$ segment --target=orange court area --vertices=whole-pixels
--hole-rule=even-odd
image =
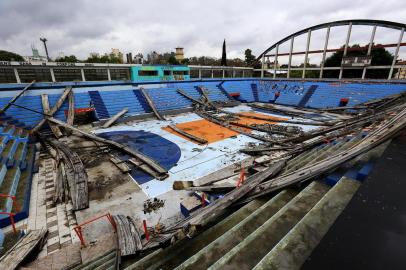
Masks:
[[[199,120],[177,124],[176,127],[190,134],[208,141],[208,143],[211,143],[219,141],[238,135],[239,133],[229,129],[213,123],[204,119]],[[264,120],[242,117],[236,122],[247,125],[258,124],[263,124],[267,123],[274,124],[281,120],[286,120],[287,118],[276,117],[257,113],[251,112],[244,112],[243,115],[247,115],[260,117],[276,121],[272,122]],[[180,134],[168,127],[163,127],[164,130],[181,137],[192,142],[196,143],[196,142]],[[249,129],[245,129],[243,130],[250,131]]]

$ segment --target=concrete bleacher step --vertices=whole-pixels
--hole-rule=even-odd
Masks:
[[[290,230],[288,234],[275,245],[258,263],[253,269],[259,270],[268,269],[299,269],[312,252],[347,205],[358,189],[361,183],[358,181],[343,177],[336,185],[329,190],[307,214],[298,222],[294,228]]]
[[[100,256],[95,259],[88,262],[84,264],[79,265],[73,268],[70,269],[72,270],[95,270],[95,269],[99,270],[104,269],[102,270],[109,269],[115,269],[115,262],[116,252],[117,251],[113,250],[107,253]]]
[[[282,172],[289,172],[287,171],[298,163],[319,151],[321,151],[323,148],[328,146],[328,144],[324,144],[310,150],[310,151],[305,152],[298,155],[294,158],[288,161],[286,166],[283,170]]]
[[[298,168],[302,167],[306,164],[313,159],[318,156],[325,151],[326,151],[332,147],[333,147],[333,144],[325,144],[312,153],[308,155],[304,155],[303,158],[300,159],[295,162],[285,169],[284,173],[289,173],[296,170]]]
[[[195,237],[191,239],[187,239],[167,248],[158,250],[152,253],[126,268],[126,270],[139,269],[170,269],[171,267],[175,267],[180,264],[185,260],[193,255],[212,242],[221,235],[225,233],[235,225],[264,204],[268,200],[264,198],[259,198],[245,205],[215,225]]]
[[[295,197],[298,192],[288,189],[283,191],[268,201],[259,208],[222,235],[194,255],[178,266],[176,269],[205,269],[217,261],[230,250],[240,243],[242,241],[251,233],[262,225]]]
[[[328,191],[330,187],[321,182],[315,181],[311,183],[268,220],[244,239],[237,245],[223,256],[216,262],[207,269],[251,269],[294,227],[317,203]]]

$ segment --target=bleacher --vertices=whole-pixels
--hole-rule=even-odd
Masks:
[[[16,200],[14,205],[12,198],[1,196],[0,199],[0,212],[12,213],[16,214],[14,221],[16,222],[25,218],[28,217],[29,212],[30,190],[33,170],[34,170],[35,145],[29,144],[28,132],[22,128],[8,124],[10,122],[0,121],[0,180],[0,194],[5,195],[15,196]],[[10,225],[9,215],[5,214],[0,214],[0,228]],[[9,118],[7,121],[13,122]]]

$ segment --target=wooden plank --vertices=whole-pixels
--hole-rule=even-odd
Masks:
[[[119,248],[122,256],[132,255],[137,253],[140,250],[142,250],[142,245],[140,235],[132,219],[123,215],[114,215],[113,218],[116,224],[117,229],[117,233]]]
[[[180,94],[193,102],[204,106],[205,104],[199,100],[195,99],[187,94],[182,90],[181,89],[177,89],[177,92]]]
[[[73,87],[70,86],[66,87],[63,93],[55,105],[50,111],[48,115],[50,117],[52,117],[59,109],[60,108],[67,97],[72,90],[72,88]],[[41,120],[31,131],[33,133],[37,132],[45,123],[47,119],[45,118]]]
[[[42,94],[41,96],[41,100],[44,113],[48,115],[50,112],[50,110],[48,96],[47,94]],[[53,123],[49,123],[51,130],[57,139],[63,136],[62,132],[61,131],[58,126],[54,125]]]
[[[248,177],[243,184],[243,185],[236,189],[235,189],[228,193],[223,197],[215,201],[209,205],[199,212],[187,222],[193,226],[202,226],[211,222],[220,216],[225,210],[229,206],[241,198],[256,187],[258,185],[265,180],[275,175],[280,172],[287,162],[284,160],[275,163],[265,170]]]
[[[152,100],[148,94],[145,90],[145,89],[141,87],[140,90],[142,94],[146,100],[150,107],[153,111],[156,117],[160,120],[165,120],[165,119],[159,112],[155,106],[155,105]]]
[[[69,125],[73,125],[74,123],[75,109],[74,96],[74,92],[72,91],[70,91],[68,97],[69,102],[68,109],[67,122]]]
[[[139,160],[133,158],[128,160],[128,162],[129,162],[138,168],[149,174],[158,180],[162,180],[165,179],[161,177],[157,172],[152,169],[147,165]]]
[[[49,121],[71,130],[80,134],[90,139],[106,144],[110,145],[136,158],[144,163],[157,173],[158,179],[163,179],[168,177],[167,170],[150,158],[135,150],[129,147],[114,141],[108,140],[86,132],[65,123],[52,117],[47,120]]]
[[[13,103],[17,101],[35,82],[35,80],[33,80],[33,81],[26,86],[25,86],[23,90],[10,100],[0,111],[0,113],[4,113],[9,107],[13,105]]]
[[[201,144],[207,144],[208,142],[208,141],[202,138],[200,138],[189,133],[181,129],[180,129],[173,125],[169,125],[167,126],[176,132],[184,136]]]
[[[102,125],[102,128],[107,128],[114,124],[118,119],[128,112],[128,108],[125,108],[112,117]]]
[[[0,269],[5,270],[13,270],[18,268],[23,261],[34,249],[36,247],[42,244],[44,238],[47,233],[47,229],[42,229],[40,230],[34,230],[30,231],[25,235],[11,248],[0,258]]]
[[[110,155],[110,161],[123,173],[127,173],[131,171],[131,170],[126,163],[117,157],[113,155]]]

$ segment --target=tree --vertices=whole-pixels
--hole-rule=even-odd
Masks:
[[[115,56],[111,54],[110,55],[106,54],[102,55],[104,56],[92,55],[84,62],[91,63],[122,63],[122,60]]]
[[[393,55],[384,48],[373,48],[371,51],[371,65],[391,65],[393,59]],[[328,57],[325,62],[325,67],[340,67],[343,55],[343,50],[342,50],[334,52],[330,57]],[[347,56],[365,56],[367,52],[368,45],[362,47],[358,44],[350,46],[347,52]],[[387,78],[389,73],[389,69],[371,69],[367,71],[367,78],[380,79]],[[345,69],[343,76],[345,78],[361,78],[363,70],[361,69]],[[337,78],[339,75],[339,70],[325,70],[323,73],[323,77],[330,78]],[[343,49],[344,46],[340,47]]]
[[[175,56],[174,55],[170,55],[167,62],[169,63],[167,64],[174,65],[179,65],[179,63]]]
[[[22,56],[15,53],[3,50],[0,50],[0,61],[24,61],[24,58]]]
[[[224,40],[222,50],[221,66],[227,66],[227,62],[226,49],[226,42],[224,38]]]
[[[255,68],[261,68],[261,65],[259,61],[257,60],[256,59],[255,55],[252,54],[252,50],[250,49],[246,49],[245,52],[245,61],[246,65]]]
[[[65,62],[76,63],[80,61],[76,58],[76,56],[74,55],[69,55],[71,56],[67,56],[56,58],[56,60],[54,61],[59,62]]]

